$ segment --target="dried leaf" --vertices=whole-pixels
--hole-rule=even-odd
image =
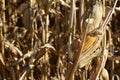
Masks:
[[[0,19],[0,27],[3,26],[3,22],[1,18]]]
[[[56,50],[52,45],[48,43],[48,44],[43,45],[45,46],[41,46],[41,48],[50,48],[54,50],[55,52]]]
[[[21,57],[23,54],[19,49],[9,42],[6,41],[5,43],[5,47],[9,48],[12,52],[13,53],[16,55],[19,54]]]
[[[5,65],[4,59],[1,53],[0,54],[0,59],[3,65]]]
[[[70,4],[69,6],[64,0],[60,0],[60,2],[63,6],[68,7],[70,8]]]
[[[118,7],[114,8],[118,11],[120,11],[120,7]]]

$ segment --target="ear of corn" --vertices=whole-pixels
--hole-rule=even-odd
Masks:
[[[82,53],[83,52],[84,52],[92,46],[95,42],[96,41],[96,37],[94,37],[88,36],[86,40],[84,45]]]

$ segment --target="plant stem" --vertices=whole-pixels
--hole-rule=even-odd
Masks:
[[[2,47],[2,51],[3,59],[4,61],[5,48],[5,44],[6,32],[6,25],[5,12],[5,0],[2,0],[3,6],[2,5],[3,9],[3,14],[2,12],[3,16],[2,14],[3,18],[2,16],[3,24],[3,30],[2,35],[3,33],[2,37],[3,35]],[[5,71],[4,67],[2,67],[3,73],[3,79],[5,79]]]

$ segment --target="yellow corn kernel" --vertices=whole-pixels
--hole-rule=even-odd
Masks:
[[[94,37],[88,36],[86,39],[85,43],[83,47],[83,51],[81,52],[83,52],[90,48],[94,43],[96,41],[96,37]]]

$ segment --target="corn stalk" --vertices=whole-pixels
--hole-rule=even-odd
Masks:
[[[1,19],[2,17],[2,25],[3,23],[1,30],[1,34],[2,44],[2,48],[1,46],[2,50],[3,60],[5,60],[5,56],[4,58],[5,52],[5,46],[6,32],[6,25],[5,12],[5,0],[0,1],[2,2],[2,6],[3,10],[2,8],[3,11],[1,12],[2,16]],[[2,77],[4,78],[2,79],[6,79],[5,73],[6,75],[5,68],[6,67],[2,66],[2,72],[3,70],[2,74],[3,73]],[[2,29],[3,29],[3,30],[2,31]]]

